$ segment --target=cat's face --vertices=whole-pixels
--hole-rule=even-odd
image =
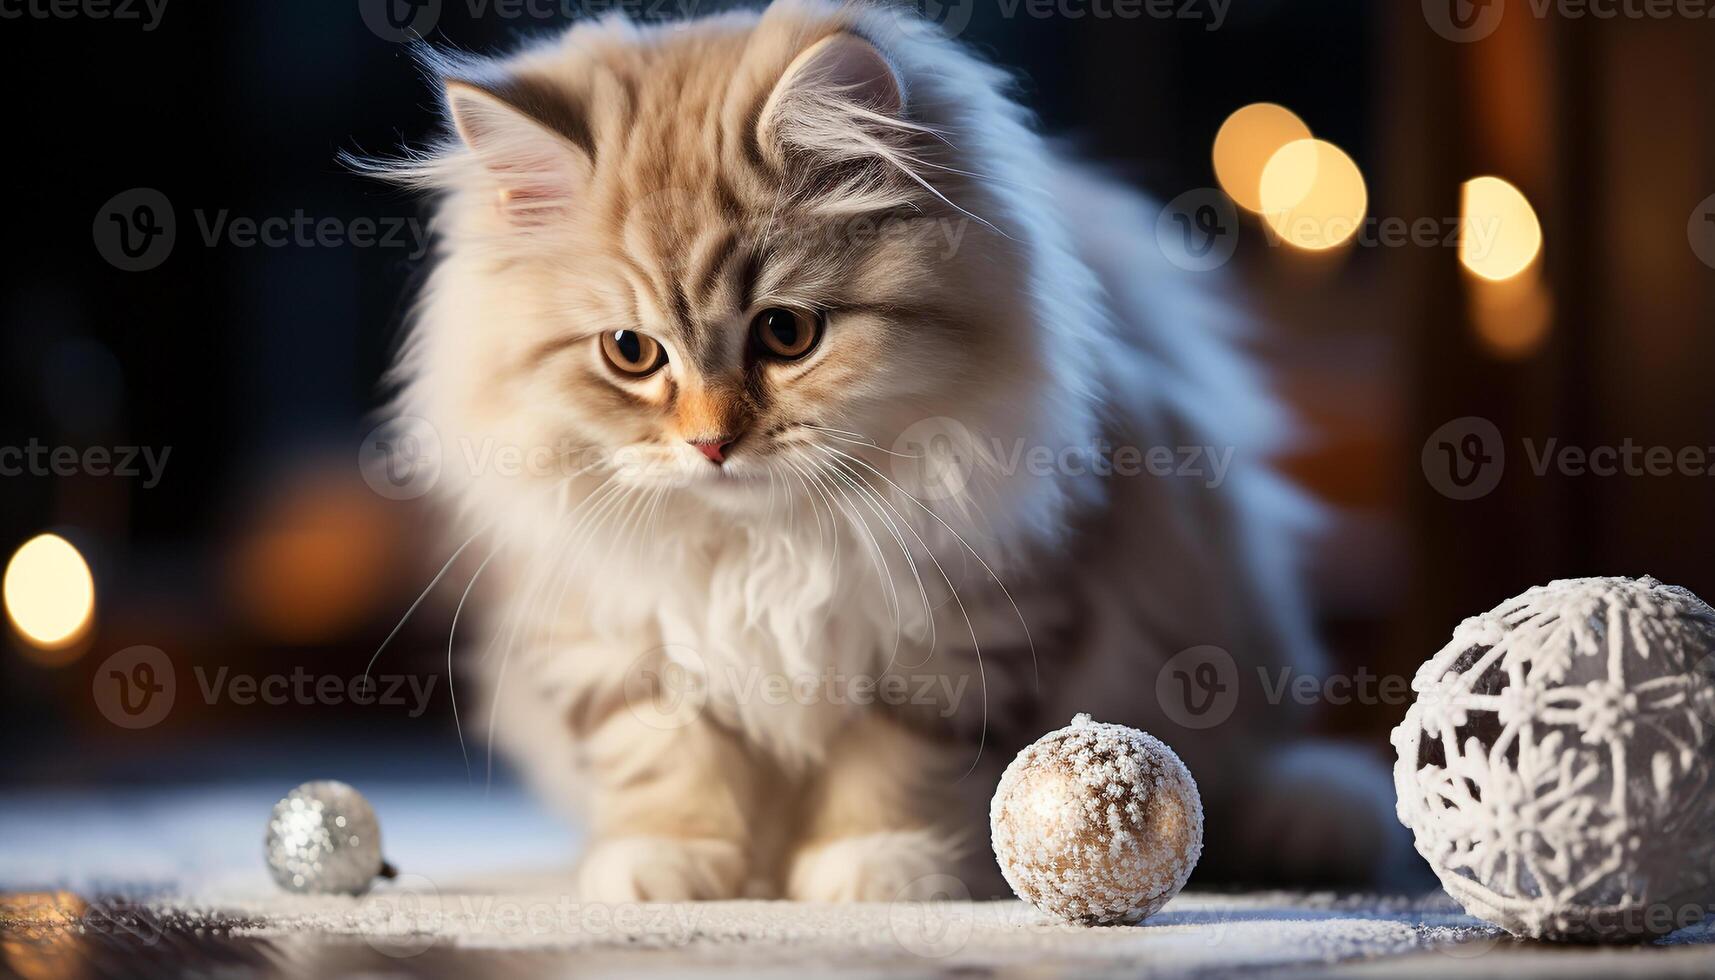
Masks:
[[[886,58],[870,42],[837,30],[815,39],[718,34],[644,44],[588,45],[570,69],[563,50],[538,54],[498,81],[448,83],[448,108],[468,154],[458,196],[468,214],[451,239],[473,288],[491,298],[470,310],[486,320],[439,370],[466,373],[473,410],[516,439],[555,447],[625,484],[688,487],[724,504],[771,502],[777,485],[799,489],[837,453],[891,449],[902,429],[927,416],[957,415],[972,386],[993,387],[1020,353],[996,322],[1008,291],[982,279],[1006,273],[1006,265],[974,244],[973,219],[921,176],[945,147],[909,117],[902,85]]]
[[[765,493],[819,444],[849,449],[858,442],[892,443],[902,402],[934,396],[962,368],[950,317],[936,316],[937,290],[925,280],[934,273],[944,224],[900,215],[819,218],[792,207],[770,215],[750,214],[690,190],[659,188],[637,200],[608,201],[616,220],[585,229],[594,239],[584,261],[541,280],[565,315],[540,318],[526,326],[541,338],[533,369],[553,376],[568,441],[611,454],[621,481],[690,486],[725,500],[744,493]],[[602,190],[617,197],[633,191],[614,180]]]

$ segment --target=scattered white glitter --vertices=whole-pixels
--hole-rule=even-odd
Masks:
[[[1183,887],[1202,852],[1203,814],[1196,783],[1175,753],[1154,737],[1126,726],[1096,723],[1082,713],[1068,727],[1048,734],[1020,753],[1004,772],[991,805],[992,844],[1001,869],[1015,893],[1044,912],[1069,921],[1093,924],[1136,923],[1154,914]]]

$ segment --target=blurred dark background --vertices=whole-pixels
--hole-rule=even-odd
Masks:
[[[364,484],[357,459],[424,247],[421,203],[344,171],[339,151],[384,152],[435,133],[434,101],[404,46],[370,28],[359,0],[251,4],[170,0],[157,17],[19,15],[0,22],[8,110],[6,263],[0,269],[0,447],[148,448],[165,466],[133,476],[30,469],[0,477],[0,557],[49,532],[74,545],[93,573],[93,613],[64,640],[30,643],[16,609],[0,654],[0,731],[17,750],[0,756],[0,786],[221,778],[277,764],[289,774],[331,737],[379,753],[400,770],[464,771],[445,693],[446,633],[460,586],[445,582],[381,656],[376,671],[441,678],[428,710],[412,718],[412,706],[204,704],[194,671],[355,677],[448,553],[416,501],[387,500]],[[1371,219],[1448,222],[1461,217],[1461,183],[1494,174],[1518,189],[1539,218],[1543,241],[1529,267],[1499,283],[1475,276],[1448,244],[1353,241],[1318,253],[1285,243],[1245,212],[1228,274],[1266,321],[1257,343],[1306,432],[1284,465],[1340,514],[1308,573],[1338,670],[1409,676],[1460,619],[1551,577],[1648,573],[1715,596],[1715,459],[1655,475],[1534,473],[1524,444],[1715,450],[1715,226],[1703,218],[1715,186],[1715,21],[1537,16],[1518,2],[1478,40],[1456,40],[1430,4],[1365,0],[1234,0],[1218,19],[1207,0],[1173,3],[1188,16],[1029,16],[1014,4],[931,5],[969,41],[1022,74],[1024,96],[1046,123],[1163,200],[1217,184],[1210,153],[1225,119],[1253,102],[1283,105],[1357,164]],[[165,650],[177,668],[177,705],[160,723],[136,732],[111,724],[91,690],[107,657],[140,643]],[[564,25],[563,3],[520,8],[444,0],[429,39],[483,53]],[[1499,481],[1479,497],[1435,467],[1443,443],[1472,465],[1469,416],[1491,422],[1507,458],[1475,476]],[[175,223],[170,254],[127,258],[110,218],[165,201]],[[236,221],[298,217],[376,241],[244,243]],[[1323,705],[1322,728],[1383,741],[1405,704]],[[644,2],[586,7],[668,12]]]

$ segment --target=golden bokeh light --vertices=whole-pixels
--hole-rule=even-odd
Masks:
[[[1554,317],[1554,306],[1551,294],[1537,274],[1526,274],[1502,281],[1475,279],[1469,281],[1469,304],[1471,321],[1478,338],[1491,355],[1504,360],[1523,360],[1539,351],[1550,334]]]
[[[1514,185],[1498,177],[1482,176],[1465,182],[1462,187],[1459,257],[1462,264],[1473,274],[1487,280],[1498,281],[1512,278],[1531,266],[1541,251],[1542,232],[1536,213],[1522,192]]]
[[[75,644],[84,637],[93,619],[95,600],[94,582],[89,567],[82,556],[70,542],[55,534],[41,534],[22,545],[12,557],[6,569],[2,586],[6,613],[17,631],[29,644],[44,650],[62,650]]]
[[[235,544],[225,580],[243,620],[271,641],[306,645],[332,643],[374,614],[387,597],[387,586],[393,579],[392,560],[402,549],[386,501],[342,471],[330,468],[311,470],[281,484],[259,502]]]
[[[1263,210],[1260,188],[1263,170],[1270,159],[1280,148],[1290,143],[1310,138],[1312,134],[1299,117],[1283,107],[1272,103],[1255,103],[1236,110],[1224,121],[1215,138],[1213,149],[1213,166],[1218,181],[1224,192],[1240,206],[1256,213]]]
[[[1345,243],[1359,231],[1367,213],[1367,188],[1357,165],[1343,150],[1321,139],[1300,139],[1287,144],[1275,152],[1264,167],[1259,185],[1261,212],[1271,228],[1283,240],[1296,247],[1314,251],[1330,249]]]

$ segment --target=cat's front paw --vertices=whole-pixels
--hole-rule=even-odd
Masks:
[[[580,864],[578,875],[579,896],[585,902],[622,903],[727,899],[737,896],[746,873],[746,854],[741,844],[723,839],[686,839],[663,837],[620,837],[594,841]]]
[[[804,846],[793,858],[787,880],[787,896],[794,900],[830,903],[909,900],[927,900],[948,895],[948,877],[958,870],[958,848],[928,830],[879,833],[843,838]]]
[[[1384,766],[1366,753],[1344,745],[1314,742],[1288,746],[1270,755],[1247,792],[1231,843],[1235,846],[1239,877],[1247,881],[1359,885],[1392,885],[1409,878],[1412,855],[1409,836],[1395,815],[1392,782]]]

